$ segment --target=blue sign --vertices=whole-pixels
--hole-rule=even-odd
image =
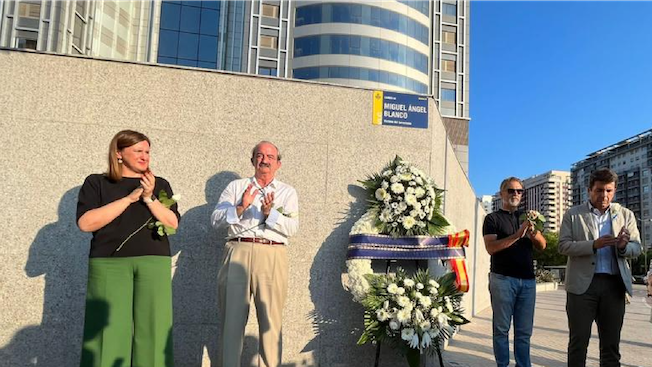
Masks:
[[[373,98],[373,113],[372,124],[377,125],[386,125],[417,128],[428,128],[428,98],[422,96],[390,92],[374,91]]]

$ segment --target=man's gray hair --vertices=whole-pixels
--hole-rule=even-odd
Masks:
[[[501,182],[500,188],[500,192],[504,192],[507,188],[508,184],[511,182],[517,182],[522,186],[520,187],[524,188],[523,182],[518,178],[513,176],[505,179]]]
[[[258,152],[259,146],[263,144],[269,144],[273,146],[277,151],[277,160],[280,161],[281,161],[281,154],[279,149],[276,145],[269,141],[261,141],[257,143],[252,150],[252,158],[256,158],[255,157]]]

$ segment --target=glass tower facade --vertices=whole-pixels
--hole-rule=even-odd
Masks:
[[[218,53],[218,40],[220,20],[221,2],[217,1],[162,1],[161,8],[158,56],[158,62],[160,63],[217,69]]]
[[[301,79],[311,79],[378,89],[383,89],[424,94],[429,94],[430,66],[430,1],[384,1],[382,2],[359,2],[341,3],[313,2],[297,5],[294,24],[293,77]]]

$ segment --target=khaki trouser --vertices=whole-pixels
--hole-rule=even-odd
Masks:
[[[259,325],[259,354],[258,367],[276,367],[281,365],[282,344],[281,335],[283,309],[287,293],[288,271],[287,248],[283,245],[270,245],[229,241],[226,245],[223,263],[218,275],[219,293],[219,311],[222,324],[220,347],[220,355],[222,359],[222,367],[239,367],[243,346],[244,332],[249,312],[250,303],[253,296]]]

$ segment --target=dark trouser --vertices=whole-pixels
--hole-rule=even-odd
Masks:
[[[600,367],[620,367],[619,343],[625,308],[625,288],[620,275],[595,274],[589,287],[585,293],[580,295],[567,293],[567,301],[566,308],[570,333],[568,349],[568,367],[585,367],[587,350],[591,333],[591,328],[594,320],[597,324],[600,343]]]

